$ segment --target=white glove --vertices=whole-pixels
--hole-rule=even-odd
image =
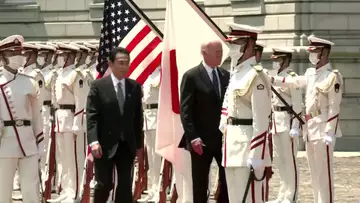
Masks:
[[[259,159],[257,159],[249,158],[247,161],[247,165],[250,169],[252,165],[253,169],[254,167],[254,170],[258,169],[262,167],[264,167],[264,161]]]
[[[290,137],[293,137],[291,138],[299,136],[300,134],[299,130],[294,128],[292,129],[291,129],[289,133]]]
[[[324,143],[328,145],[329,143],[330,145],[333,141],[333,136],[331,136],[326,133],[325,134],[324,139]]]

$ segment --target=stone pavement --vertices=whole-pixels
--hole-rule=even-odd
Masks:
[[[335,202],[342,203],[354,203],[360,201],[360,153],[352,152],[336,152],[334,160],[335,186]],[[310,184],[310,180],[311,181],[306,159],[304,152],[299,152],[298,157],[300,178],[299,199],[303,203],[309,203],[313,201],[312,194],[312,189]],[[276,198],[277,193],[279,185],[279,178],[278,173],[276,167],[275,169],[273,178],[271,181],[271,185],[272,187],[270,193],[270,198]],[[216,171],[212,170],[212,176],[215,176],[215,172]],[[213,165],[214,169],[216,167],[214,163]],[[21,203],[17,201],[13,203]],[[210,203],[216,202],[214,201],[210,201]]]

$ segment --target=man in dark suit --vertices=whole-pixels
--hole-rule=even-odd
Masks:
[[[185,132],[181,141],[179,147],[183,147],[189,150],[191,154],[193,189],[193,203],[206,203],[208,198],[209,172],[213,158],[215,158],[219,168],[220,186],[220,193],[217,202],[222,203],[229,203],[224,169],[221,165],[222,155],[222,134],[218,128],[220,121],[221,110],[224,96],[229,81],[230,73],[224,69],[217,67],[221,64],[222,56],[222,44],[218,41],[214,41],[205,43],[201,46],[201,52],[203,56],[203,61],[197,66],[187,71],[183,76],[181,84],[181,120]]]
[[[116,190],[115,203],[132,203],[132,185],[131,172],[134,159],[138,149],[142,147],[143,134],[142,88],[140,84],[133,80],[125,77],[128,71],[130,59],[129,53],[126,49],[118,47],[113,49],[110,54],[108,64],[111,69],[112,73],[108,76],[93,82],[88,96],[86,109],[87,117],[87,125],[88,143],[90,144],[92,153],[95,158],[94,162],[95,166],[95,179],[97,183],[95,187],[94,198],[94,203],[106,203],[113,183],[112,178],[114,164],[116,166],[118,179],[118,184]]]

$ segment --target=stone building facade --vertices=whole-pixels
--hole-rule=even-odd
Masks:
[[[338,150],[351,151],[360,150],[359,138],[360,130],[360,52],[360,0],[342,1],[328,0],[203,0],[195,0],[223,31],[227,31],[226,22],[235,22],[257,26],[264,29],[264,33],[260,35],[260,40],[266,43],[268,47],[275,46],[286,46],[295,47],[296,52],[293,59],[293,69],[302,74],[309,65],[307,54],[301,47],[307,45],[306,37],[311,34],[334,41],[336,45],[332,51],[331,58],[333,66],[343,74],[345,91],[341,108],[340,123],[344,137],[336,141]],[[22,34],[27,41],[35,41],[56,40],[73,41],[99,39],[103,5],[104,0],[0,0],[0,39],[13,34]],[[166,0],[134,0],[138,5],[159,28],[163,29]],[[271,67],[269,59],[271,49],[266,49],[264,67]],[[188,29],[191,30],[191,24]]]

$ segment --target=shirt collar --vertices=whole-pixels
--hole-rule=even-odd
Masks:
[[[114,86],[118,86],[117,85],[120,81],[124,87],[125,79],[124,78],[120,80],[117,78],[116,77],[113,73],[109,74],[111,75],[111,78]]]
[[[236,67],[243,67],[251,65],[253,65],[257,64],[256,59],[256,57],[254,56],[244,61]]]
[[[210,66],[205,63],[205,61],[203,61],[202,64],[205,68],[205,69],[209,74],[212,73],[213,70],[216,70],[216,68],[214,69],[210,67]]]

